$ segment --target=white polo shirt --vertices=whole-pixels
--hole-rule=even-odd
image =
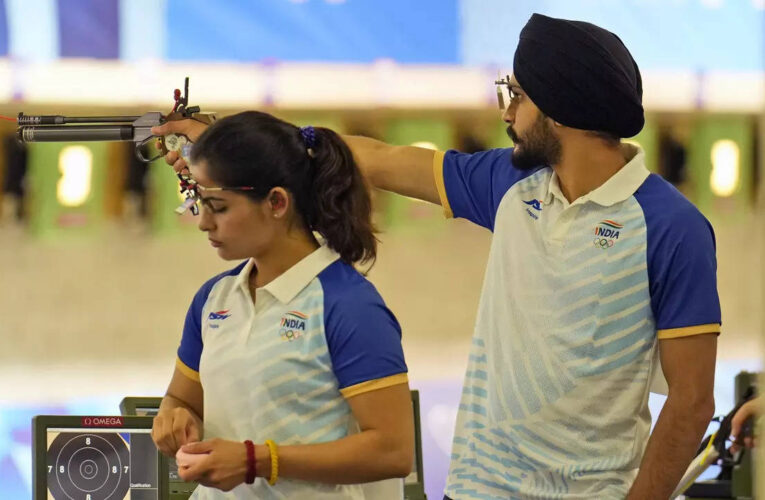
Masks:
[[[261,443],[270,438],[280,445],[320,443],[341,439],[359,428],[345,399],[369,391],[407,382],[407,371],[402,350],[399,324],[371,283],[326,246],[322,246],[264,287],[257,289],[254,304],[248,286],[248,278],[254,262],[250,260],[208,281],[195,296],[188,313],[178,354],[177,366],[186,375],[201,382],[204,392],[204,437]],[[401,498],[402,482],[397,479],[364,485],[330,485],[283,479],[271,486],[261,477],[252,485],[243,484],[226,493],[199,485],[194,494],[195,499],[342,499]]]
[[[647,402],[651,375],[657,368],[657,340],[720,331],[720,310],[716,287],[715,243],[712,228],[700,212],[666,181],[645,169],[643,152],[625,145],[626,165],[599,188],[569,204],[561,192],[556,175],[549,167],[521,171],[511,163],[511,149],[499,149],[469,155],[452,151],[435,155],[435,178],[446,215],[465,218],[494,231],[459,410],[446,493],[452,499],[624,499],[637,473],[651,425]]]

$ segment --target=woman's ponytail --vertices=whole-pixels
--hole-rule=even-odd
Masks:
[[[360,263],[375,262],[377,246],[376,230],[372,222],[372,209],[370,196],[367,186],[350,150],[340,136],[330,129],[317,127],[311,149],[312,158],[311,162],[314,169],[313,182],[311,188],[313,199],[312,221],[313,228],[325,238],[329,247],[338,252],[343,260],[349,263]]]

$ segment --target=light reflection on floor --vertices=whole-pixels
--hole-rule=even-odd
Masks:
[[[166,367],[125,365],[106,371],[95,366],[81,368],[65,367],[42,372],[31,367],[7,367],[0,370],[0,379],[5,384],[0,394],[0,498],[31,498],[31,418],[38,414],[80,414],[101,415],[118,414],[118,403],[125,395],[142,396],[162,395],[170,374]],[[461,389],[461,378],[412,380],[411,387],[420,390],[424,471],[427,497],[440,500],[448,466],[448,459],[457,407]],[[718,361],[715,394],[718,415],[726,413],[733,407],[733,378],[740,370],[757,371],[763,368],[757,360]],[[664,403],[664,397],[652,395],[648,404],[655,419]],[[714,477],[717,472],[710,468],[703,477]],[[114,387],[121,387],[121,392],[115,393]],[[81,394],[93,394],[87,398]]]

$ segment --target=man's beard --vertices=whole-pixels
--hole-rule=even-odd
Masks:
[[[513,151],[512,158],[513,165],[517,168],[523,170],[530,170],[541,166],[557,164],[560,160],[561,154],[561,145],[559,139],[555,136],[549,123],[541,113],[523,138],[519,138],[511,126],[507,126],[507,134],[513,141],[516,147]],[[517,147],[520,146],[520,151]]]

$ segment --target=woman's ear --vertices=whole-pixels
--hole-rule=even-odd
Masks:
[[[289,207],[290,199],[286,190],[281,187],[274,187],[269,193],[267,197],[268,206],[270,210],[272,217],[279,219],[284,217]]]

